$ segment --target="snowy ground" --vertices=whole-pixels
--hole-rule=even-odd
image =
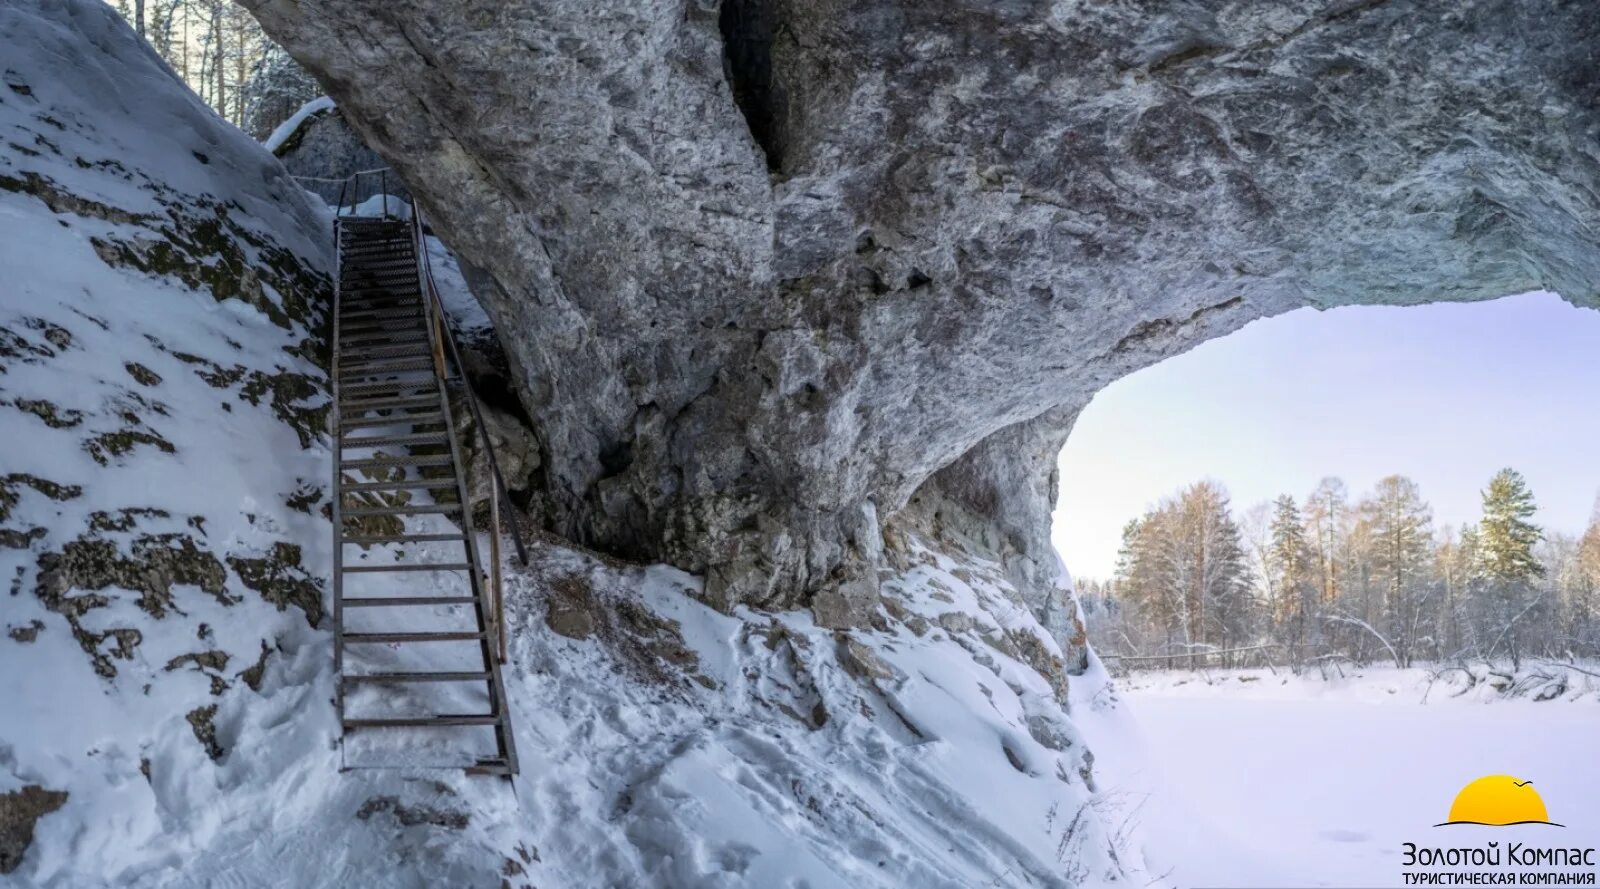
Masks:
[[[1183,887],[1381,887],[1401,885],[1402,843],[1445,846],[1492,841],[1600,847],[1600,682],[1549,701],[1508,700],[1490,691],[1451,696],[1463,686],[1429,685],[1426,671],[1378,668],[1341,681],[1303,680],[1262,671],[1142,674],[1119,682],[1131,720],[1085,724],[1108,794],[1133,809],[1146,830],[1150,867]],[[1474,778],[1499,772],[1533,780],[1559,827],[1439,828],[1457,791]]]

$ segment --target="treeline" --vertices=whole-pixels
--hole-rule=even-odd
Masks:
[[[1497,473],[1482,492],[1482,517],[1464,527],[1435,529],[1430,507],[1414,480],[1398,475],[1382,479],[1373,491],[1352,504],[1343,481],[1327,477],[1301,502],[1286,494],[1235,519],[1225,489],[1210,480],[1189,486],[1125,526],[1116,574],[1110,581],[1081,581],[1078,586],[1093,643],[1127,667],[1285,663],[1298,667],[1320,663],[1391,661],[1402,668],[1421,661],[1509,660],[1516,668],[1527,658],[1570,659],[1600,657],[1600,508],[1582,538],[1547,532],[1531,522],[1537,506],[1524,477],[1510,468]]]
[[[268,38],[250,13],[231,0],[113,0],[112,5],[199,96],[222,116],[260,140],[304,102],[321,94],[314,81]]]

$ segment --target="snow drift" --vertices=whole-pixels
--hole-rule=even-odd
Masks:
[[[716,612],[701,604],[702,580],[670,569],[618,564],[549,540],[536,546],[534,568],[510,577],[508,686],[524,768],[514,784],[447,771],[339,771],[326,581],[329,564],[322,317],[327,291],[327,218],[259,146],[209,113],[101,2],[24,0],[0,10],[4,84],[0,88],[0,430],[0,576],[6,586],[0,642],[0,873],[22,886],[940,887],[1097,885],[1145,879],[1098,807],[1092,759],[1068,713],[1095,719],[1107,700],[1098,666],[1069,683],[1056,642],[1038,626],[1000,566],[906,534],[890,544],[900,569],[884,574],[884,606],[865,628],[820,629],[806,613]]]

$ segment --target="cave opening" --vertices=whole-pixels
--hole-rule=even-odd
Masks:
[[[1412,509],[1420,546],[1451,552],[1486,514],[1486,492],[1502,469],[1515,470],[1532,494],[1530,522],[1542,529],[1540,557],[1559,561],[1588,534],[1600,537],[1600,468],[1591,457],[1600,429],[1593,393],[1600,390],[1600,311],[1572,305],[1553,293],[1535,292],[1481,302],[1303,309],[1264,319],[1125,377],[1103,389],[1081,413],[1058,459],[1060,480],[1051,541],[1075,579],[1094,647],[1111,658],[1166,650],[1171,645],[1218,645],[1219,639],[1156,639],[1123,627],[1142,524],[1214,497],[1238,534],[1254,624],[1229,630],[1229,645],[1264,637],[1285,656],[1389,658],[1383,644],[1410,645],[1419,660],[1452,655],[1465,643],[1432,615],[1427,633],[1390,626],[1395,594],[1340,580],[1341,563],[1366,571],[1356,546],[1388,520],[1383,509]],[[1283,529],[1293,529],[1296,515],[1316,556],[1319,592],[1315,605],[1284,606]],[[1440,575],[1415,594],[1433,614],[1454,579]],[[1292,639],[1275,637],[1284,608],[1312,615]],[[1329,621],[1371,622],[1374,630],[1340,638]]]
[[[723,0],[719,12],[719,26],[723,39],[724,72],[738,107],[746,121],[751,135],[764,154],[769,171],[776,173],[781,169],[783,160],[780,105],[781,94],[773,75],[772,54],[776,17],[772,0]]]

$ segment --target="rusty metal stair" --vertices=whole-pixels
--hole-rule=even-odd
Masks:
[[[416,731],[439,733],[486,728],[493,733],[494,751],[462,765],[473,773],[514,775],[518,767],[496,639],[502,638],[498,608],[480,567],[460,449],[451,415],[444,360],[444,336],[437,299],[420,252],[421,228],[400,218],[339,216],[334,226],[339,259],[335,288],[331,372],[334,405],[333,596],[338,716],[347,742],[353,732]],[[358,714],[347,713],[347,694],[359,688],[414,686],[444,683],[476,684],[482,690],[487,713],[441,712]],[[390,653],[441,643],[467,643],[476,649],[482,664],[401,671],[386,669],[351,672],[353,649],[390,645]],[[354,527],[364,519],[405,520],[432,515],[456,522],[450,531],[404,529],[397,534]],[[350,629],[346,609],[419,615],[409,627]],[[434,588],[416,588],[414,577],[448,572],[465,577],[470,595],[436,594]],[[399,547],[392,562],[351,565],[349,547]],[[416,561],[416,543],[461,546],[461,557],[443,562]],[[465,608],[471,627],[428,629],[414,625],[434,614],[457,616]],[[346,595],[347,580],[386,578],[381,594]],[[410,494],[403,506],[374,498]],[[412,453],[411,448],[431,448],[434,453]],[[414,762],[395,762],[394,767],[415,767]],[[453,495],[453,500],[433,500],[430,496]],[[385,762],[358,766],[386,768]]]

